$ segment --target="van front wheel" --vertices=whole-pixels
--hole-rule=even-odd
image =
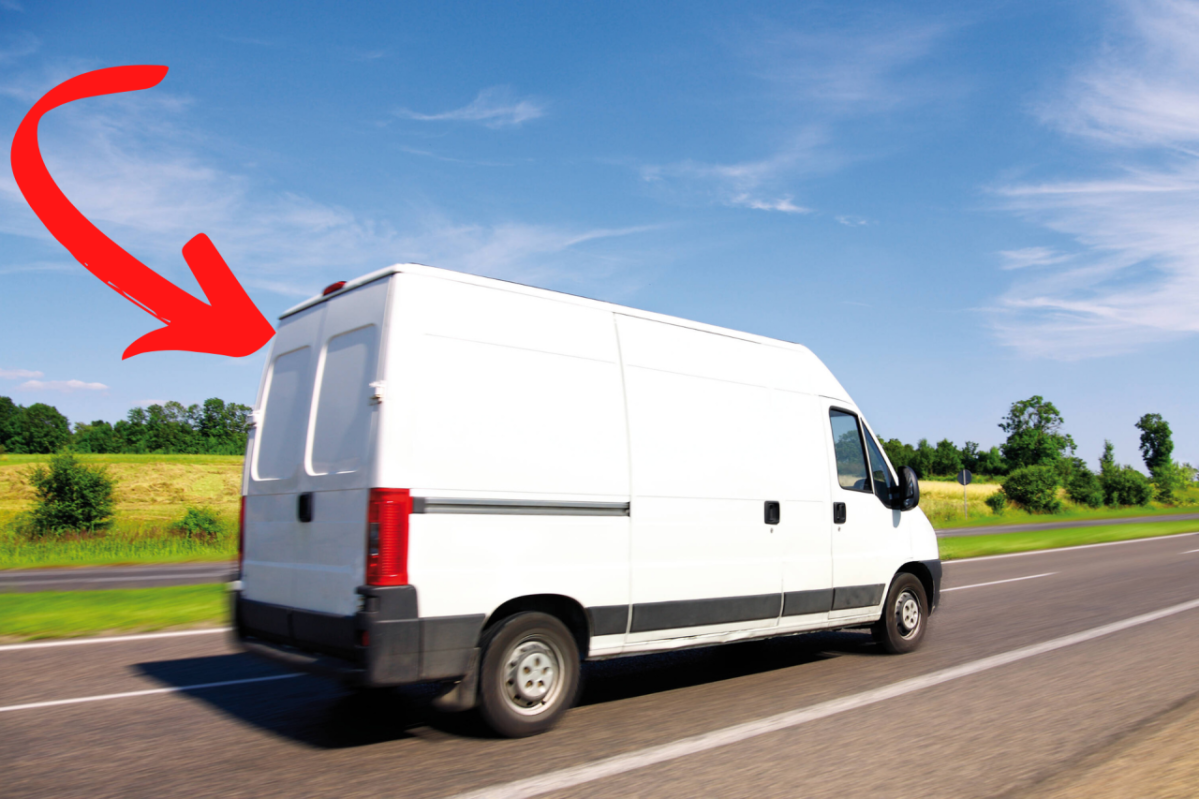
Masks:
[[[484,642],[479,691],[480,715],[490,728],[504,737],[523,737],[543,732],[554,726],[575,701],[579,681],[580,663],[578,648],[572,635],[562,622],[550,615],[537,612],[522,612],[501,621],[488,634]]]
[[[925,590],[920,580],[910,573],[900,573],[893,581],[883,606],[882,618],[871,629],[875,641],[889,654],[901,654],[911,652],[918,648],[924,636],[927,624],[928,604]]]

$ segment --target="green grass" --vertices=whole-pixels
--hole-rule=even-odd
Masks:
[[[139,564],[144,563],[208,562],[233,560],[237,556],[235,535],[225,535],[212,542],[194,540],[171,534],[155,534],[154,530],[145,535],[118,530],[93,538],[77,538],[62,540],[30,541],[10,532],[0,534],[0,569]]]
[[[1199,521],[1165,521],[1092,527],[1072,528],[987,535],[953,536],[939,539],[941,560],[948,560],[1047,549],[1178,534],[1199,531]]]
[[[172,628],[220,625],[227,622],[227,596],[223,585],[205,585],[155,588],[88,591],[50,591],[31,593],[0,593],[0,639],[21,640],[160,630]]]

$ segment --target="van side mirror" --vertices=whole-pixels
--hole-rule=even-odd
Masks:
[[[898,479],[899,483],[893,492],[891,507],[896,510],[908,511],[917,507],[919,503],[920,493],[917,474],[910,466],[904,466],[899,471]]]

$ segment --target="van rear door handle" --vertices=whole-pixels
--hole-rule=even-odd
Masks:
[[[297,512],[298,520],[303,523],[308,523],[312,521],[313,515],[313,495],[310,491],[298,495]]]
[[[847,517],[847,512],[846,503],[840,502],[835,502],[833,505],[833,520],[834,524],[845,524]]]
[[[776,525],[780,523],[781,513],[781,507],[779,502],[775,501],[766,501],[764,508],[764,522],[768,525]]]

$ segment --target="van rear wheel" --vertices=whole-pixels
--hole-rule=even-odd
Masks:
[[[578,648],[571,633],[561,621],[547,614],[536,612],[522,612],[501,621],[485,637],[480,673],[479,706],[481,717],[491,729],[505,737],[525,737],[543,732],[555,725],[575,701],[579,683],[580,663]]]
[[[928,612],[928,602],[923,584],[916,576],[909,573],[900,573],[893,581],[883,606],[882,618],[870,628],[874,639],[889,654],[901,654],[911,652],[918,648],[925,634]]]

